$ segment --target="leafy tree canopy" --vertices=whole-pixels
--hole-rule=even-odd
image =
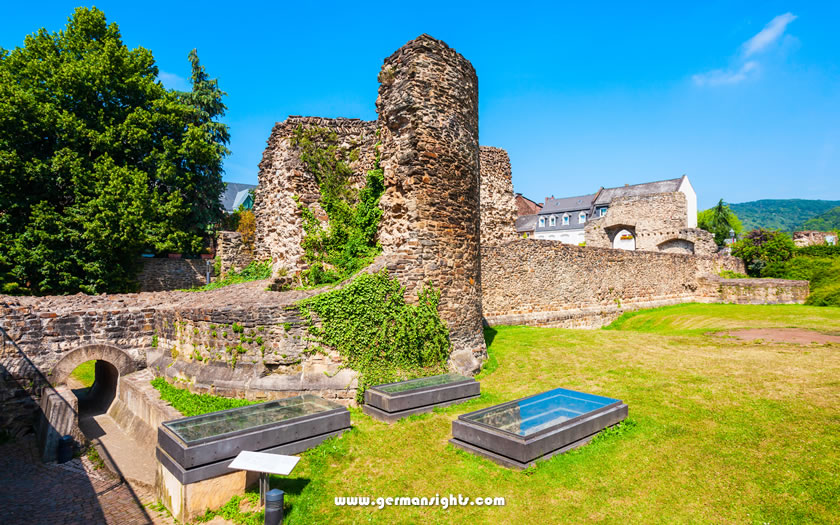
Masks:
[[[766,266],[784,262],[792,258],[796,252],[796,248],[791,238],[786,234],[780,231],[758,229],[750,231],[740,240],[732,246],[732,255],[743,259],[750,275],[759,276]]]
[[[127,49],[115,23],[108,24],[103,11],[78,7],[63,30],[51,33],[43,29],[25,38],[24,46],[10,51],[0,48],[0,292],[44,294],[82,292],[127,291],[132,289],[138,255],[142,249],[198,253],[207,227],[221,219],[219,196],[225,186],[220,177],[229,138],[227,127],[217,121],[226,108],[216,81],[209,79],[194,50],[188,57],[192,65],[192,92],[167,91],[157,79],[158,71],[151,52],[143,48]]]
[[[723,246],[725,240],[730,237],[730,230],[738,235],[742,232],[743,228],[739,219],[726,203],[721,199],[716,206],[707,210],[700,211],[698,214],[698,227],[714,234],[716,243]]]

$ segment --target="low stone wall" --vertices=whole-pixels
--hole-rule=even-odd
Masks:
[[[801,280],[765,279],[718,279],[719,293],[719,302],[742,304],[803,304],[809,295],[809,282]]]
[[[142,258],[142,269],[137,278],[140,285],[140,292],[151,292],[186,289],[206,284],[206,261],[202,259],[184,259]]]
[[[487,324],[517,324],[574,328],[597,328],[611,322],[626,311],[695,301],[706,302],[725,301],[720,289],[730,290],[729,281],[740,281],[741,294],[756,302],[772,287],[764,280],[729,280],[716,277],[722,269],[743,272],[743,261],[732,257],[632,251],[572,246],[553,241],[537,240],[520,240],[482,248],[483,311]],[[807,281],[803,287],[801,281],[791,285],[775,284],[775,289],[790,290],[790,302],[803,302],[807,294]],[[774,295],[768,302],[783,302]],[[756,288],[748,293],[748,286]],[[786,297],[782,291],[778,297]]]
[[[149,368],[120,377],[117,390],[117,396],[107,412],[126,434],[130,436],[139,443],[154,447],[157,442],[157,428],[165,421],[182,418],[182,414],[160,398],[160,394],[150,383],[155,376]]]
[[[216,255],[220,262],[219,274],[223,276],[231,270],[240,271],[254,260],[254,254],[243,244],[241,233],[233,231],[222,231],[218,233]]]

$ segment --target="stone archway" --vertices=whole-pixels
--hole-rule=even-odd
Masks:
[[[695,252],[695,243],[689,240],[681,238],[672,238],[657,244],[658,251],[665,253],[694,254]]]
[[[89,345],[72,351],[61,359],[52,369],[51,381],[54,386],[65,384],[70,374],[78,365],[91,360],[104,361],[111,365],[119,376],[133,372],[138,369],[138,365],[130,355],[117,347],[106,345]]]
[[[634,251],[636,248],[636,238],[633,232],[625,228],[616,233],[613,239],[613,249],[620,249],[630,251]]]

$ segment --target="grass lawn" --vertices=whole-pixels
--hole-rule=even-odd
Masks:
[[[71,372],[71,376],[80,382],[84,388],[88,388],[94,383],[95,375],[95,360],[89,360],[79,365]]]
[[[387,425],[352,410],[354,429],[306,453],[290,478],[273,477],[272,486],[286,491],[287,523],[457,523],[702,522],[753,523],[840,522],[840,345],[796,345],[755,342],[705,335],[710,330],[761,327],[802,327],[840,333],[840,308],[793,306],[686,305],[629,314],[609,329],[593,331],[502,326],[487,331],[491,363],[481,375],[482,397],[473,401]],[[553,458],[523,472],[509,470],[449,445],[452,419],[464,413],[557,387],[565,387],[621,399],[630,406],[631,426],[574,451]],[[430,497],[450,495],[505,497],[504,507],[347,507],[334,506],[335,496]]]

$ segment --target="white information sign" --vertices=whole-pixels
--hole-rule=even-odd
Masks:
[[[230,469],[260,472],[260,505],[264,505],[265,501],[265,495],[269,486],[268,474],[285,475],[289,475],[299,461],[300,457],[259,452],[247,451],[242,451],[229,465]]]

